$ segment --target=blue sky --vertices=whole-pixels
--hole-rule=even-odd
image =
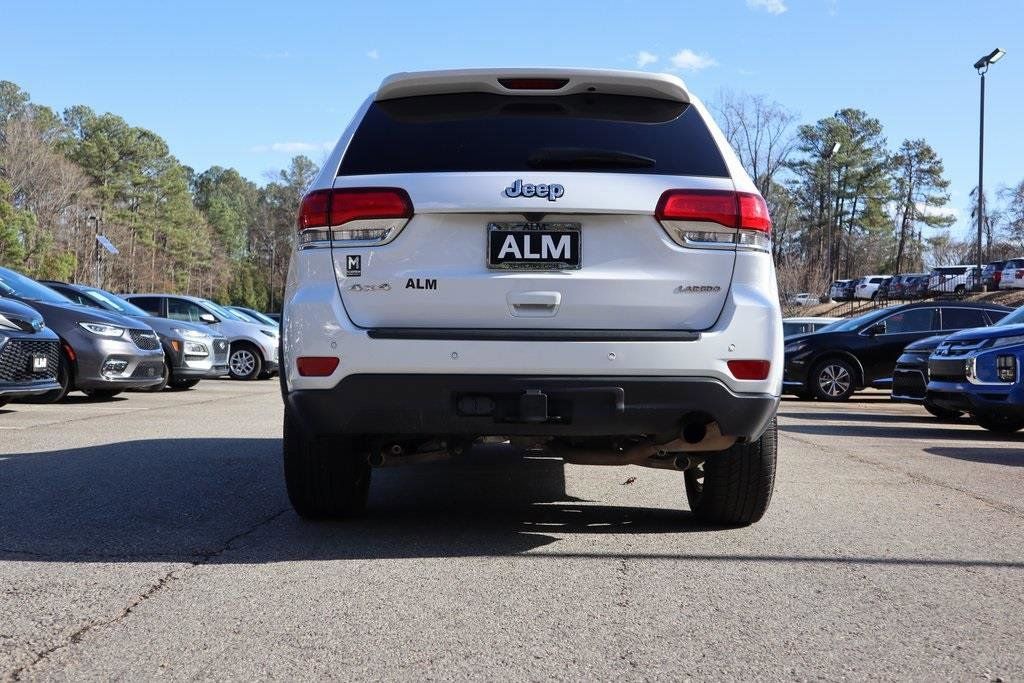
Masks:
[[[200,170],[215,164],[234,167],[258,182],[300,151],[320,162],[361,100],[389,73],[406,70],[493,65],[569,65],[675,71],[706,101],[725,88],[769,95],[811,122],[844,106],[861,107],[882,121],[892,147],[906,137],[925,137],[943,157],[952,186],[952,209],[959,212],[958,230],[967,228],[967,197],[977,177],[978,77],[970,65],[997,45],[1008,53],[989,73],[986,126],[986,188],[1024,180],[1024,145],[1018,132],[1024,103],[1024,0],[889,1],[857,0],[546,1],[454,2],[221,2],[67,2],[0,0],[4,39],[0,44],[0,78],[17,82],[38,102],[59,108],[79,103],[120,115],[163,136],[181,161]]]

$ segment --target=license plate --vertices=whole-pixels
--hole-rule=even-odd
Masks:
[[[46,356],[42,355],[33,355],[31,359],[31,368],[32,372],[43,372],[47,370],[48,366],[48,360]]]
[[[538,270],[580,269],[581,265],[581,227],[579,223],[524,223],[502,224],[488,224],[488,267],[494,269],[515,269]]]

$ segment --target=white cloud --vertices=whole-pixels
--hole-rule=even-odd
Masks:
[[[757,10],[763,10],[771,14],[778,15],[786,12],[788,8],[783,0],[746,0],[746,3],[749,8]]]
[[[313,152],[331,150],[335,144],[331,142],[315,143],[293,141],[295,142],[278,142],[267,145],[257,145],[252,147],[251,151],[260,153],[271,152],[294,154],[306,152]]]
[[[366,55],[369,58],[373,60],[378,60],[380,56],[378,49],[374,48],[367,52]]]
[[[659,61],[659,57],[651,52],[641,50],[635,56],[637,68],[643,68],[648,65]]]
[[[671,63],[676,69],[690,71],[698,71],[709,67],[716,66],[717,62],[711,57],[705,53],[699,54],[690,49],[686,48],[681,50],[670,58]]]

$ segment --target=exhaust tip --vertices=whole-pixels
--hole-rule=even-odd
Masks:
[[[697,444],[704,440],[707,435],[707,423],[694,421],[686,423],[682,430],[681,435],[684,441],[689,444]]]

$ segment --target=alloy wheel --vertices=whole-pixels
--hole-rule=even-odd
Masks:
[[[246,349],[240,349],[231,354],[229,361],[230,371],[235,375],[241,377],[247,376],[253,372],[256,366],[256,360],[252,352]]]
[[[819,385],[823,393],[830,397],[838,397],[843,395],[849,391],[852,383],[852,379],[847,369],[841,365],[835,364],[828,364],[822,368],[818,379]]]

